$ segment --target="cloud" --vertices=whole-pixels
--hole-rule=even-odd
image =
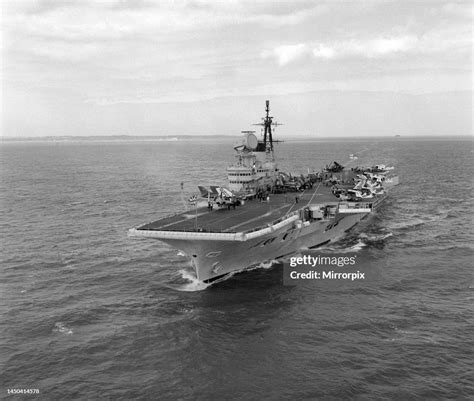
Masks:
[[[470,8],[461,3],[438,1],[431,6],[419,2],[407,3],[403,2],[363,0],[352,2],[334,0],[279,0],[275,2],[264,0],[66,0],[24,0],[3,2],[2,7],[2,31],[3,103],[12,113],[19,103],[6,101],[36,94],[40,109],[52,104],[86,104],[88,108],[97,105],[131,104],[198,101],[221,96],[237,96],[300,93],[313,89],[361,90],[370,89],[409,90],[414,92],[466,87],[466,77],[472,70],[472,28],[469,18]],[[44,112],[44,121],[48,121],[53,111]],[[24,110],[18,106],[18,116]],[[378,62],[366,63],[367,58]]]
[[[315,58],[329,59],[346,57],[351,56],[358,56],[366,58],[376,58],[398,53],[404,53],[416,49],[419,41],[417,37],[413,35],[407,35],[396,37],[382,37],[374,39],[364,40],[353,40],[336,42],[329,44],[325,43],[321,43],[313,49],[313,54]]]
[[[30,47],[33,54],[42,57],[46,57],[54,61],[65,62],[71,62],[73,63],[91,59],[94,56],[103,51],[99,46],[93,43],[85,43],[75,44],[73,51],[68,43],[55,42],[49,43],[45,41],[39,41]]]
[[[363,52],[367,57],[382,55],[393,53],[404,52],[411,50],[416,47],[418,40],[416,36],[410,35],[405,36],[388,38],[380,38],[373,41],[369,41],[366,47]]]
[[[428,32],[419,36],[411,34],[396,36],[384,36],[373,39],[359,40],[353,39],[345,41],[339,41],[324,43],[320,43],[314,46],[312,52],[313,56],[318,59],[329,59],[351,57],[376,58],[391,57],[397,55],[406,54],[421,55],[463,50],[469,52],[472,45],[472,39],[470,31],[458,28],[456,29],[443,30]]]
[[[418,38],[413,35],[408,35],[397,37],[384,37],[367,40],[356,40],[340,41],[329,43],[319,43],[315,45],[311,43],[301,43],[290,45],[275,46],[272,50],[266,50],[261,53],[262,58],[274,57],[277,61],[279,65],[283,66],[303,58],[306,55],[311,54],[317,59],[329,59],[346,57],[351,56],[358,56],[368,58],[373,58],[385,56],[396,53],[402,53],[410,51],[416,48],[418,43]]]
[[[464,3],[448,3],[443,5],[441,9],[442,9],[442,12],[449,14],[454,15],[458,17],[471,19],[474,15],[474,7],[473,7],[471,2],[468,1]]]
[[[280,13],[274,13],[278,8],[264,2],[220,1],[203,0],[163,1],[157,2],[117,0],[55,2],[49,0],[44,2],[35,2],[27,1],[9,4],[5,9],[5,31],[17,36],[32,38],[38,37],[68,41],[122,39],[138,35],[149,36],[199,30],[210,31],[223,27],[257,25],[264,26],[289,26],[298,24],[326,11],[326,6],[320,5],[309,8],[288,7]]]
[[[293,45],[284,45],[275,47],[272,51],[265,51],[261,54],[263,58],[275,57],[279,65],[283,66],[299,59],[309,52],[309,48],[306,44],[301,43]]]
[[[313,49],[313,53],[314,57],[319,58],[329,59],[334,57],[336,53],[335,49],[332,47],[328,46],[324,44],[319,44],[319,46],[318,47]]]

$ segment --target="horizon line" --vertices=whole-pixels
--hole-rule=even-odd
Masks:
[[[19,141],[31,141],[38,140],[49,141],[60,140],[64,141],[71,140],[108,140],[112,141],[117,140],[154,140],[152,139],[163,140],[195,139],[230,138],[241,138],[243,134],[198,134],[194,135],[190,134],[164,135],[133,135],[122,134],[118,135],[60,135],[56,136],[52,135],[28,137],[16,136],[0,136],[0,142]],[[324,136],[302,135],[288,137],[282,136],[281,140],[289,141],[294,140],[306,140],[311,139],[316,140],[339,139],[361,139],[392,138],[396,139],[409,138],[474,138],[474,133],[468,134],[407,134],[367,135],[339,136]]]

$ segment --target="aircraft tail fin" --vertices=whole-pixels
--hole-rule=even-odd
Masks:
[[[206,197],[207,198],[210,193],[206,188],[202,186],[198,186],[200,192],[202,197]]]
[[[214,195],[220,195],[220,187],[216,186],[212,186],[210,187],[211,191],[211,194]]]

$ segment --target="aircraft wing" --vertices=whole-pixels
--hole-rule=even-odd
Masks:
[[[225,188],[220,188],[224,196],[229,197],[229,198],[234,196],[233,191],[232,193],[229,189]]]

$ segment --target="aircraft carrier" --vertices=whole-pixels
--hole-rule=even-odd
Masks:
[[[275,159],[272,129],[277,125],[270,116],[269,100],[266,104],[266,115],[258,125],[262,126],[263,138],[259,141],[253,131],[244,131],[242,143],[234,148],[236,152],[236,161],[227,170],[228,184],[226,188],[215,186],[209,188],[199,187],[201,201],[205,200],[203,207],[198,205],[198,197],[194,196],[188,199],[190,206],[187,210],[129,230],[129,236],[157,239],[185,253],[191,259],[198,281],[211,282],[225,276],[257,265],[262,262],[283,258],[304,249],[314,249],[339,239],[356,224],[379,208],[386,198],[388,189],[398,183],[398,177],[393,175],[388,167],[381,165],[366,168],[346,169],[336,161],[320,171],[295,177],[279,170]]]

